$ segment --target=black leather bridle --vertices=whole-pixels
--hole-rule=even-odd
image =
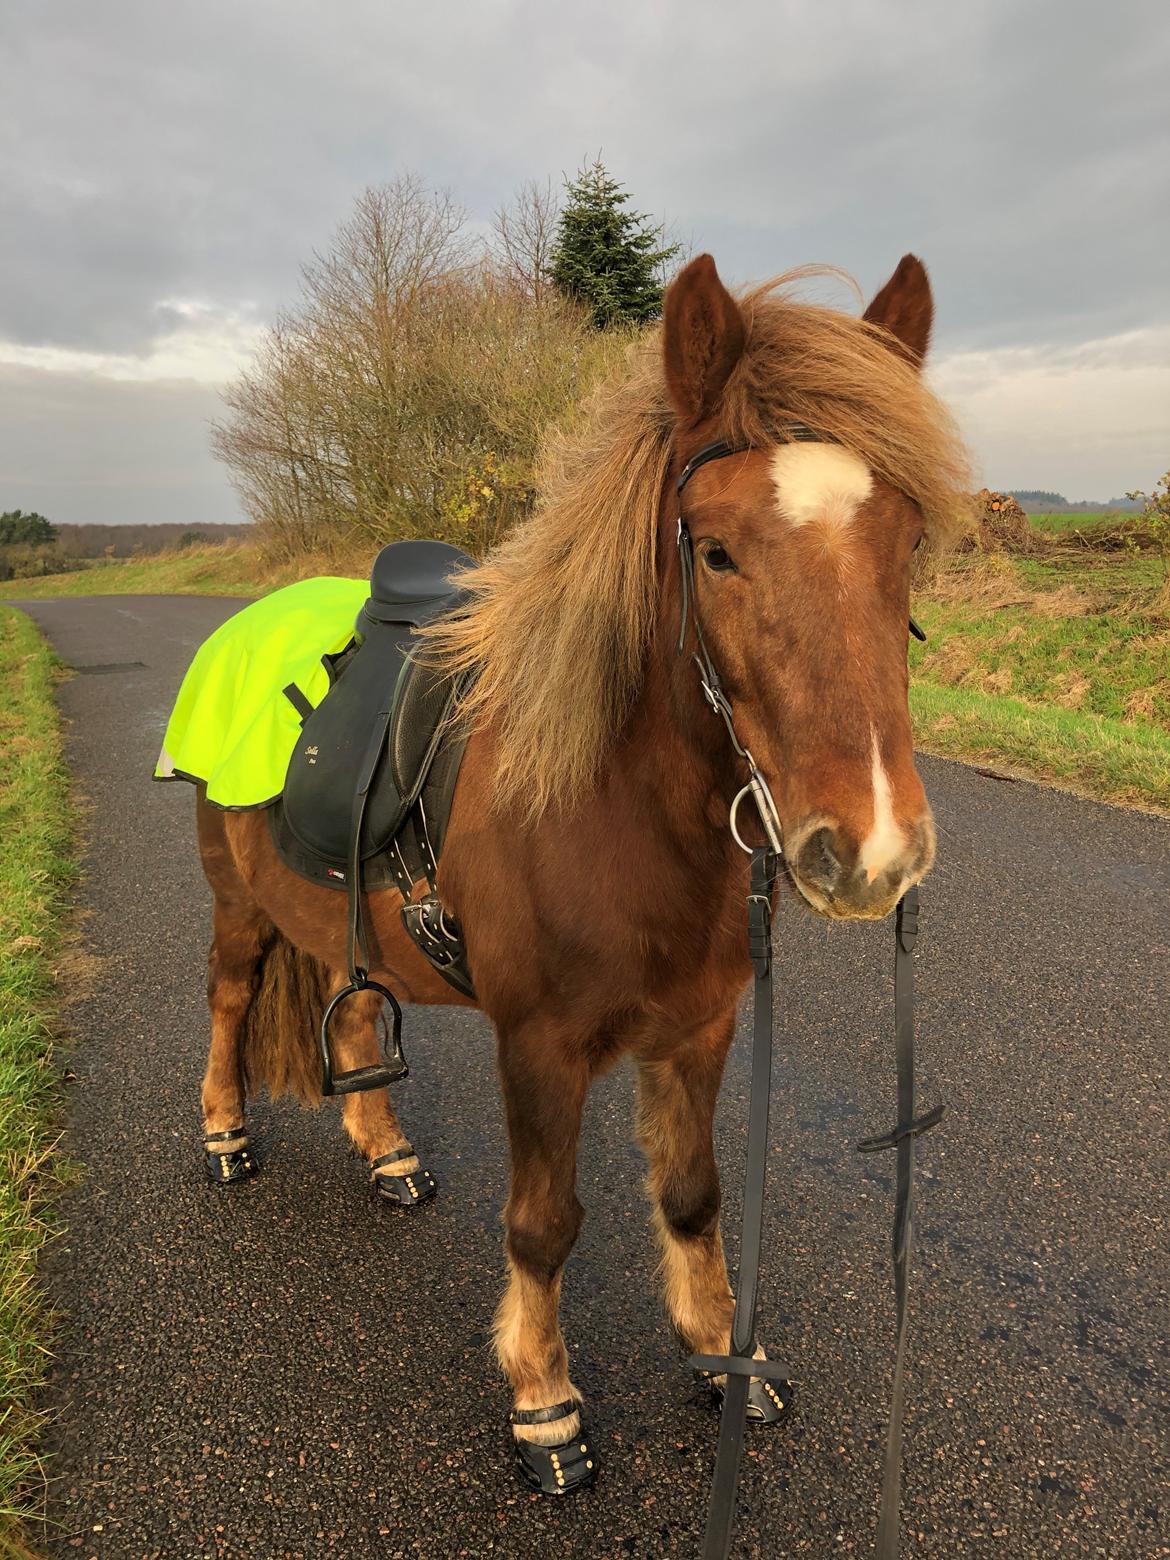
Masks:
[[[685,465],[676,484],[679,506],[677,543],[681,581],[681,614],[678,654],[684,651],[689,623],[693,623],[697,648],[693,654],[706,702],[723,719],[735,752],[745,763],[749,778],[732,803],[729,821],[734,840],[751,856],[748,904],[749,949],[754,975],[752,1068],[740,1259],[730,1349],[726,1356],[692,1355],[691,1366],[706,1374],[727,1376],[703,1550],[704,1560],[726,1560],[730,1547],[750,1379],[792,1380],[791,1370],[781,1361],[755,1359],[755,1326],[766,1170],[773,1031],[771,921],[775,885],[784,856],[780,818],[766,780],[735,730],[733,712],[705,642],[697,608],[693,543],[682,509],[682,493],[693,474],[708,462],[744,452],[750,447],[719,441],[701,448]],[[912,886],[896,906],[894,984],[897,1123],[891,1131],[857,1143],[860,1153],[895,1148],[897,1165],[893,1243],[896,1325],[896,1353],[876,1553],[880,1560],[895,1560],[898,1554],[904,1372],[914,1208],[914,1139],[940,1122],[944,1106],[916,1116],[914,1068],[914,990],[912,954],[917,935],[920,893]],[[739,806],[749,794],[754,801],[769,844],[753,847],[743,841],[736,822]],[[818,435],[801,423],[789,423],[780,433],[790,441],[821,442]],[[922,640],[925,636],[911,617],[909,630]]]

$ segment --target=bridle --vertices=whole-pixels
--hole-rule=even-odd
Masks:
[[[691,1356],[692,1367],[706,1375],[727,1377],[703,1551],[704,1560],[726,1560],[730,1547],[750,1379],[791,1380],[791,1371],[781,1361],[756,1359],[755,1324],[765,1185],[773,1034],[771,920],[775,886],[784,854],[781,822],[768,782],[735,730],[733,710],[708,649],[697,607],[693,541],[682,511],[682,493],[694,473],[709,462],[747,451],[750,446],[718,441],[701,448],[684,466],[675,484],[679,504],[677,542],[681,583],[681,617],[677,653],[684,653],[689,625],[693,623],[696,646],[693,656],[706,704],[723,719],[735,753],[745,763],[749,778],[731,802],[729,824],[734,841],[751,857],[748,908],[749,949],[754,975],[752,1068],[740,1259],[729,1354]],[[917,935],[919,892],[915,886],[905,892],[896,909],[894,991],[898,1123],[892,1130],[856,1144],[860,1153],[895,1148],[897,1161],[893,1247],[896,1323],[896,1354],[876,1552],[880,1560],[898,1560],[904,1370],[914,1206],[914,1139],[940,1122],[944,1106],[916,1116],[914,1069],[914,995],[912,954]],[[738,827],[738,810],[748,795],[753,799],[768,842],[764,847],[746,844]],[[779,432],[790,441],[821,442],[819,435],[801,423],[788,423]],[[911,616],[910,632],[920,639],[926,638]]]
[[[752,848],[742,839],[737,826],[738,809],[747,796],[752,796],[771,847],[778,857],[783,858],[782,830],[779,815],[767,781],[735,730],[733,712],[708,649],[697,610],[693,540],[682,512],[681,495],[693,475],[707,463],[750,451],[750,445],[718,441],[703,447],[687,461],[675,483],[679,504],[677,539],[681,584],[681,610],[677,654],[684,653],[688,626],[693,622],[697,649],[693,653],[706,703],[723,719],[735,753],[745,761],[750,777],[732,801],[729,820],[732,836],[740,848],[750,853]],[[790,421],[782,430],[790,442],[824,443],[820,436],[803,424]],[[908,619],[910,633],[921,642],[927,637],[912,615]]]

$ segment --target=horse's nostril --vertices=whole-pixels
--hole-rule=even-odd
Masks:
[[[802,845],[797,856],[796,869],[799,876],[806,882],[827,892],[831,892],[841,876],[841,864],[835,851],[835,832],[831,828],[823,826],[814,831]]]

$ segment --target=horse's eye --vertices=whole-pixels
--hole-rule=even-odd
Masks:
[[[726,549],[717,544],[713,544],[704,550],[703,559],[708,568],[715,572],[725,572],[734,571],[735,566]]]

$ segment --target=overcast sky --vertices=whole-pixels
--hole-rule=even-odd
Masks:
[[[598,152],[644,208],[667,220],[693,249],[711,249],[726,279],[746,282],[813,259],[843,265],[872,293],[907,249],[927,260],[938,308],[932,371],[967,431],[984,481],[1103,499],[1153,482],[1170,463],[1170,8],[1153,0],[970,0],[958,7],[927,0],[609,0],[566,7],[506,0],[198,0],[2,0],[0,41],[0,508],[37,507],[59,521],[235,520],[237,501],[206,446],[219,384],[243,363],[273,312],[295,299],[299,263],[326,242],[362,187],[408,170],[451,192],[482,221],[525,180],[570,172]]]

